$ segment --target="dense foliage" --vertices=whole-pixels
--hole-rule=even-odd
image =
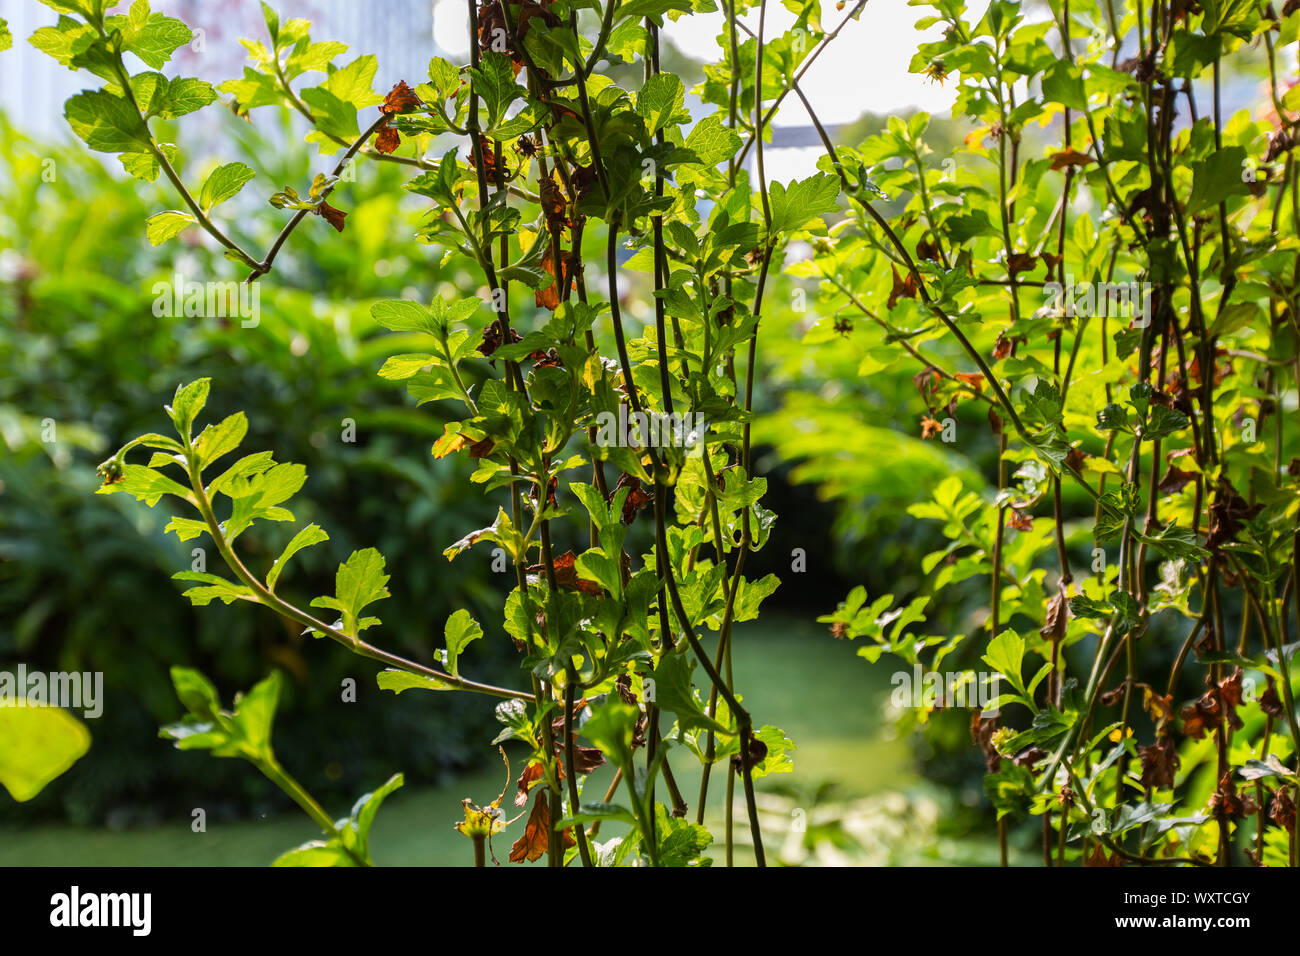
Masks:
[[[438,780],[484,759],[469,738],[493,733],[494,719],[469,700],[415,700],[395,709],[367,693],[338,708],[341,681],[367,679],[352,654],[307,646],[276,619],[248,605],[194,609],[168,576],[192,565],[194,545],[161,533],[169,517],[127,496],[94,499],[95,469],[111,439],[153,426],[159,402],[177,376],[219,378],[231,388],[215,410],[229,415],[241,400],[254,409],[250,437],[282,457],[311,462],[305,492],[322,501],[351,502],[332,513],[330,545],[299,557],[303,586],[325,587],[339,561],[363,543],[379,542],[392,561],[395,593],[387,614],[404,649],[420,654],[434,642],[435,621],[459,606],[488,606],[494,576],[486,565],[439,582],[440,568],[423,559],[424,541],[456,536],[466,515],[489,521],[493,512],[468,483],[471,465],[428,456],[428,444],[442,432],[441,415],[407,408],[401,384],[378,379],[369,302],[383,289],[457,282],[457,269],[434,270],[414,258],[396,222],[412,229],[420,214],[397,203],[402,173],[389,165],[346,185],[354,237],[370,258],[358,264],[325,235],[302,232],[276,283],[262,290],[259,324],[249,329],[223,318],[156,315],[153,288],[180,273],[192,280],[220,268],[218,256],[196,241],[153,249],[141,241],[144,220],[165,198],[170,185],[124,180],[83,149],[30,140],[7,127],[0,135],[0,176],[15,185],[1,206],[0,359],[6,369],[0,399],[0,671],[22,659],[29,670],[104,673],[106,704],[93,724],[96,744],[62,783],[26,805],[0,801],[0,818],[51,816],[126,824],[205,807],[214,820],[275,805],[274,788],[254,780],[241,768],[176,757],[161,746],[139,746],[158,723],[175,717],[176,698],[167,671],[174,663],[202,668],[224,689],[247,687],[276,665],[289,675],[278,736],[313,789],[339,799],[393,764],[408,767],[410,782]],[[310,178],[307,155],[274,156],[260,130],[231,118],[240,158],[264,163],[275,176]],[[274,525],[249,531],[243,547],[272,560],[291,535]],[[510,650],[483,655],[483,666],[498,678],[508,674]],[[358,422],[354,443],[343,441],[343,421]],[[376,728],[373,741],[357,739],[358,726]],[[250,218],[250,235],[270,226]]]
[[[348,236],[354,220],[330,202],[355,157],[406,167],[403,189],[428,203],[417,237],[478,275],[457,294],[380,301],[370,310],[389,356],[379,373],[448,414],[432,456],[474,461],[473,480],[499,503],[492,523],[437,542],[454,569],[479,556],[511,567],[515,586],[487,626],[463,607],[447,615],[438,666],[417,663],[369,640],[391,577],[382,554],[361,546],[339,565],[332,594],[297,600],[290,558],[329,537],[285,508],[307,479],[303,467],[239,449],[250,428],[242,411],[199,424],[224,391],[221,376],[182,383],[167,410],[176,436],[148,431],[102,464],[103,492],[183,503],[166,528],[183,541],[211,541],[230,572],[181,571],[193,603],[260,603],[297,628],[381,663],[380,688],[470,692],[496,697],[501,736],[529,750],[514,804],[531,809],[510,858],[589,865],[706,863],[705,798],[716,766],[727,790],[726,861],[742,834],[765,863],[753,780],[790,769],[788,737],[749,713],[732,678],[732,626],[755,616],[778,582],[751,569],[775,526],[754,461],[756,431],[838,497],[862,494],[860,459],[906,461],[910,469],[865,469],[896,526],[937,521],[947,542],[923,559],[906,594],[856,589],[825,622],[874,661],[889,653],[948,691],[998,690],[968,721],[1004,841],[1007,820],[1037,819],[1044,862],[1228,863],[1242,849],[1258,864],[1295,864],[1296,722],[1290,667],[1300,615],[1297,436],[1284,422],[1297,408],[1296,90],[1279,84],[1278,48],[1294,47],[1300,14],[1252,0],[1129,4],[1053,1],[1038,19],[1001,0],[973,23],[957,0],[933,0],[912,71],[957,84],[956,118],[968,131],[956,156],[936,157],[926,115],[897,119],[861,143],[834,146],[798,81],[864,2],[827,30],[817,4],[787,0],[795,25],[768,36],[765,4],[726,3],[719,62],[706,67],[693,116],[681,78],[658,68],[662,19],[713,8],[710,0],[470,2],[471,63],[433,59],[425,82],[373,92],[374,57],[341,62],[344,50],[266,8],[267,40],[247,43],[252,65],[223,87],[237,113],[283,105],[312,122],[307,139],[338,165],[268,197],[288,218],[261,256],[213,211],[257,177],[244,162],[224,163],[191,191],[154,127],[218,100],[218,89],[156,72],[190,32],[140,1],[112,16],[101,0],[46,1],[64,16],[34,44],[106,84],[68,100],[67,121],[91,149],[116,154],[133,177],[170,180],[183,206],[148,219],[154,245],[202,228],[252,282],[270,282],[310,216]],[[272,673],[228,709],[200,672],[178,667],[172,677],[188,717],[164,730],[181,747],[248,759],[320,823],[324,838],[285,855],[285,864],[367,863],[369,825],[397,776],[336,822],[278,762],[269,736],[282,678]],[[777,106],[791,95],[801,102],[826,146],[819,173],[785,184],[767,180],[762,146]],[[498,621],[523,663],[525,687],[499,686],[461,673]],[[909,382],[924,409],[917,438],[874,425],[857,377],[903,406]],[[1262,66],[1270,111],[1223,115],[1224,65],[1248,75]],[[461,826],[481,861],[506,825],[503,795],[485,808],[467,801]],[[829,363],[815,372],[772,333],[803,310],[803,282],[816,283],[816,316],[800,346]],[[274,562],[247,553],[244,538],[277,521],[298,529]],[[649,323],[629,335],[620,272],[643,273]],[[906,706],[905,726],[948,722],[953,702],[941,694]],[[790,387],[777,414],[754,399],[762,362]],[[608,762],[619,772],[607,795],[584,794],[586,775]],[[944,445],[992,457],[992,485]],[[680,786],[688,762],[702,767],[699,797]],[[807,379],[844,389],[830,406]],[[130,74],[126,52],[152,69]],[[627,830],[596,842],[603,824]]]

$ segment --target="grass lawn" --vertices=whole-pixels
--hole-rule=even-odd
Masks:
[[[796,742],[793,774],[768,779],[808,786],[831,779],[840,783],[846,796],[861,796],[913,783],[905,744],[881,738],[880,705],[888,683],[886,666],[872,667],[855,655],[853,645],[832,640],[822,626],[793,619],[775,619],[738,626],[734,659],[735,679],[757,724],[775,724]],[[311,822],[286,808],[285,814],[247,822],[210,824],[206,833],[192,834],[188,817],[172,825],[117,831],[61,825],[0,828],[0,865],[264,865],[289,848],[320,835]],[[483,806],[499,795],[506,776],[500,764],[484,772],[468,775],[448,787],[398,791],[380,811],[372,836],[372,854],[378,865],[450,865],[471,863],[470,843],[451,828],[466,797]],[[699,764],[683,750],[674,762],[680,787],[693,812],[699,789]],[[714,771],[706,822],[720,845],[723,826],[725,774]],[[497,839],[496,854],[503,862],[522,826],[522,820]],[[602,798],[611,774],[593,774],[584,799]],[[744,849],[737,849],[737,863],[752,859]],[[602,840],[618,831],[606,828]],[[744,827],[743,815],[738,814],[737,827]],[[506,810],[515,812],[508,797]]]

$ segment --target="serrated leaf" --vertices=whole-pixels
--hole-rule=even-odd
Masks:
[[[820,216],[837,211],[840,182],[838,177],[823,172],[801,181],[792,181],[788,187],[776,182],[772,183],[770,192],[771,220],[769,234],[774,237],[781,236],[820,223]]]
[[[311,602],[312,606],[332,608],[342,614],[342,632],[353,638],[363,629],[373,623],[373,619],[363,619],[359,613],[370,604],[390,596],[386,587],[389,577],[384,571],[385,560],[374,547],[356,551],[339,567],[336,575],[335,596],[319,597]]]
[[[152,215],[146,222],[146,233],[149,241],[153,246],[158,246],[172,239],[191,226],[196,224],[197,220],[192,214],[176,210],[169,210]]]
[[[432,315],[428,309],[416,302],[404,299],[392,299],[378,302],[371,306],[370,314],[379,324],[390,331],[409,332],[422,332],[430,334],[437,334],[437,328],[434,324]]]
[[[464,608],[456,610],[447,620],[444,631],[445,639],[447,671],[453,676],[458,676],[458,660],[461,653],[469,644],[483,636],[482,628]]]
[[[377,684],[380,689],[392,691],[397,694],[412,689],[443,691],[457,689],[455,686],[439,679],[392,668],[388,668],[377,674]]]
[[[137,152],[149,143],[149,135],[143,119],[131,104],[122,97],[105,91],[85,91],[67,100],[65,104],[65,116],[73,131],[93,150],[105,152]]]
[[[648,133],[653,135],[670,123],[673,118],[683,107],[685,91],[681,79],[672,73],[656,73],[647,80],[637,95],[636,104],[636,112],[645,119]]]
[[[219,423],[207,426],[195,440],[194,445],[201,469],[222,456],[236,449],[245,437],[248,429],[248,423],[244,412],[240,411],[229,416]]]
[[[316,524],[309,524],[298,532],[285,547],[268,572],[266,580],[267,587],[273,591],[286,564],[296,553],[315,544],[328,540],[328,534]]]
[[[254,171],[241,162],[232,162],[218,167],[206,179],[201,189],[199,203],[205,212],[236,195],[244,186],[255,177]]]

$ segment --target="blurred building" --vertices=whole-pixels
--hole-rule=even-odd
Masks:
[[[364,53],[377,54],[379,66],[374,88],[382,93],[402,78],[423,78],[430,58],[440,54],[433,37],[433,10],[438,0],[271,0],[282,21],[299,16],[313,22],[312,39],[347,42],[350,50],[335,62],[344,62]],[[0,107],[20,130],[38,136],[71,135],[62,116],[64,100],[80,90],[95,85],[95,77],[71,72],[26,41],[38,29],[56,24],[59,14],[34,0],[0,0],[0,16],[7,20],[15,41],[11,49],[0,54]],[[239,38],[267,40],[260,0],[152,0],[152,9],[182,19],[196,31],[196,40],[178,51],[164,70],[169,75],[184,73],[215,84],[240,75],[247,58]]]

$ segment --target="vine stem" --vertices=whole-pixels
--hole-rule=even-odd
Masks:
[[[372,865],[344,843],[343,836],[329,815],[301,784],[285,770],[273,756],[255,761],[257,768],[284,792],[327,834],[337,841],[339,845],[358,866],[367,867]]]
[[[893,229],[869,201],[853,189],[841,165],[833,145],[803,92],[796,83],[793,88],[803,103],[846,191],[882,230],[900,256],[913,279],[922,301],[941,322],[979,369],[995,394],[1000,407],[1022,439],[1032,447],[1034,443],[1032,438],[1005,391],[986,361],[940,304],[934,301],[914,260]],[[1095,501],[1106,511],[1113,514],[1114,510],[1075,468],[1063,462],[1060,467]]]
[[[382,650],[355,636],[349,635],[323,622],[279,597],[250,571],[234,551],[217,519],[208,493],[201,481],[198,462],[192,447],[187,444],[186,451],[188,476],[196,505],[225,563],[244,585],[253,591],[257,602],[308,629],[329,637],[357,654],[405,671],[434,679],[454,689],[470,691],[507,699],[531,699],[527,693],[468,680],[417,663]]]
[[[146,136],[146,147],[184,202],[188,206],[199,225],[224,247],[236,253],[249,265],[254,265],[256,260],[231,239],[213,222],[193,196],[155,140],[149,128],[147,119],[136,98],[120,52],[114,52],[112,60],[112,66],[124,96],[139,117]],[[101,21],[95,23],[101,39],[108,39]]]
[[[273,242],[265,258],[257,264],[245,281],[250,282],[269,272],[276,257],[292,233],[311,210],[300,208],[284,227]],[[351,145],[331,173],[332,178],[340,177],[347,165],[360,149],[389,119],[389,115],[381,114]],[[338,183],[333,183],[324,188],[319,197],[322,202],[333,192]]]

